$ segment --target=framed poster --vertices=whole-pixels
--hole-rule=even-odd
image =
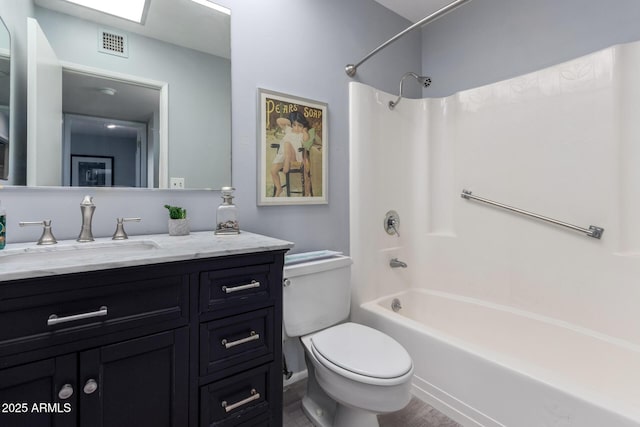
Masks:
[[[258,205],[281,205],[328,204],[328,145],[327,104],[320,102],[262,89],[258,89],[258,182]]]
[[[96,187],[109,187],[113,186],[113,156],[108,156],[71,155],[71,186]]]

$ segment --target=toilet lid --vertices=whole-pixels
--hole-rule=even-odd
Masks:
[[[311,338],[312,344],[317,353],[329,362],[351,372],[365,376],[384,379],[396,378],[404,375],[412,369],[412,361],[408,353],[399,343],[389,336],[379,331],[366,326],[354,323],[345,323],[324,330],[315,334]]]

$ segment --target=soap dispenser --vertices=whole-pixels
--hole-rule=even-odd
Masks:
[[[233,195],[234,187],[221,187],[221,193],[223,202],[217,209],[217,216],[216,214],[217,224],[215,234],[240,234],[238,218],[237,208],[233,203]]]

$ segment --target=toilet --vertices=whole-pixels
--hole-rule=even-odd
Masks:
[[[377,414],[400,410],[408,404],[411,398],[411,381],[413,374],[413,363],[407,351],[396,341],[388,335],[367,326],[347,321],[350,310],[350,272],[351,258],[346,256],[334,256],[330,258],[284,265],[283,320],[285,339],[299,337],[303,346],[308,373],[307,391],[302,400],[303,411],[316,427],[378,427]]]

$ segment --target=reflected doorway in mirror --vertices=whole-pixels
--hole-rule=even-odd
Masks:
[[[71,186],[92,187],[113,187],[113,157],[105,156],[87,156],[71,155]]]
[[[105,157],[111,157],[114,163],[118,164],[117,172],[112,175],[113,186],[122,187],[147,187],[147,183],[153,181],[154,159],[153,152],[154,140],[148,141],[147,136],[148,123],[122,121],[105,118],[65,114],[64,118],[63,153],[63,185],[72,187],[71,174],[75,169],[71,165],[71,155],[85,155]]]

